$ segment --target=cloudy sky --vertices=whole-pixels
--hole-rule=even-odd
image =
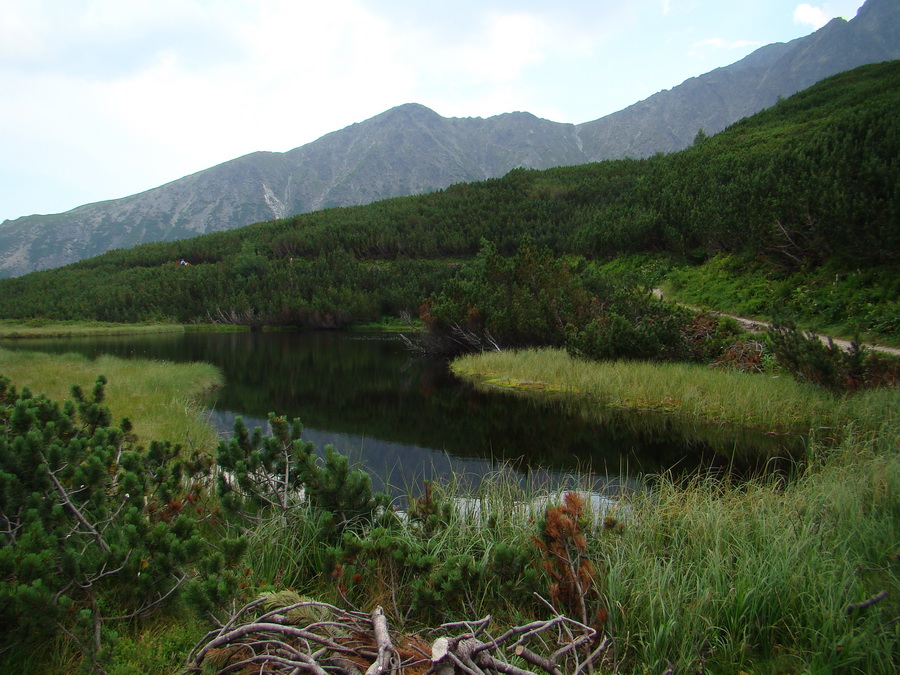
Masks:
[[[36,213],[57,213],[85,203],[131,195],[256,150],[285,151],[409,101],[424,104],[445,117],[489,116],[521,109],[558,122],[579,123],[596,119],[712,69],[735,62],[760,46],[808,35],[834,17],[853,18],[864,0],[758,0],[734,2],[719,0],[295,0],[0,0],[0,220]]]

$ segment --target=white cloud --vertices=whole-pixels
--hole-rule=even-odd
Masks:
[[[821,7],[814,6],[804,2],[796,7],[793,14],[793,19],[796,24],[809,25],[816,30],[827,24],[830,18]]]
[[[490,14],[482,31],[474,35],[458,49],[453,49],[450,55],[457,67],[461,67],[477,82],[506,82],[518,78],[526,67],[541,62],[544,58],[548,40],[544,23],[536,16],[526,13]]]
[[[0,51],[0,62],[18,62],[31,60],[39,57],[46,51],[46,45],[40,34],[39,27],[39,8],[34,4],[24,5],[14,0],[0,0]]]
[[[63,210],[88,201],[131,194],[256,150],[287,150],[410,99],[415,76],[410,58],[404,58],[403,36],[353,0],[332,0],[328,3],[241,0],[211,3],[200,0],[66,0],[64,4],[42,0],[0,0],[0,12],[11,10],[0,24],[0,38],[16,36],[18,41],[0,39],[0,79],[4,84],[4,96],[18,104],[0,107],[0,182],[9,183],[0,190],[1,219],[35,211]],[[53,181],[41,179],[41,191],[56,196],[51,207],[10,206],[18,200],[6,175],[56,175]],[[67,189],[84,195],[70,202],[61,196]],[[51,12],[51,4],[66,11]]]

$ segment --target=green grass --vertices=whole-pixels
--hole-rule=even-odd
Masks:
[[[0,321],[0,338],[14,339],[68,337],[108,335],[121,335],[167,333],[173,332],[180,333],[185,332],[185,327],[178,324],[124,324],[104,322],[72,321],[54,321],[38,319],[24,321],[4,319]]]
[[[192,324],[186,325],[171,323],[142,323],[132,324],[109,322],[85,321],[59,321],[40,319],[20,320],[0,319],[0,339],[60,338],[79,337],[194,332],[245,332],[250,329],[246,326],[239,326],[228,324]]]
[[[589,397],[598,405],[657,410],[676,413],[686,418],[750,427],[768,432],[807,431],[811,429],[832,428],[851,422],[867,427],[877,426],[892,411],[900,410],[900,393],[896,389],[874,390],[838,398],[812,386],[795,382],[789,375],[749,374],[697,364],[624,361],[602,362],[577,359],[558,349],[535,349],[517,351],[495,352],[463,356],[453,362],[452,371],[489,385],[511,388],[571,393]]]
[[[178,604],[144,619],[134,620],[126,624],[117,624],[116,640],[109,646],[111,650],[110,659],[105,672],[109,675],[170,675],[182,669],[187,654],[210,628],[197,620],[188,608]],[[48,639],[37,650],[33,644],[15,646],[7,653],[0,654],[0,668],[6,668],[3,672],[61,673],[89,672],[89,668],[83,662],[78,650],[66,635],[60,633]]]
[[[78,384],[89,394],[98,375],[107,376],[106,401],[116,423],[124,417],[130,417],[140,442],[147,443],[151,440],[166,440],[198,448],[215,449],[216,431],[200,417],[202,397],[222,383],[222,373],[213,365],[202,363],[178,364],[159,361],[122,359],[104,355],[94,360],[75,354],[56,355],[22,350],[12,351],[0,348],[0,373],[7,377],[20,389],[27,386],[35,394],[44,393],[52,399],[62,402],[70,398],[72,385]]]
[[[610,630],[633,663],[657,673],[672,663],[676,672],[695,672],[705,663],[714,672],[836,672],[883,673],[895,672],[900,632],[894,620],[900,610],[900,456],[897,452],[898,430],[896,426],[883,428],[875,439],[849,438],[838,448],[815,450],[816,459],[802,476],[786,483],[774,477],[739,485],[727,485],[701,476],[684,485],[663,476],[650,491],[630,497],[635,525],[616,538],[591,538],[596,562],[606,572],[601,582],[611,613]],[[883,592],[889,593],[885,600],[865,610],[847,612],[847,607]]]
[[[763,428],[824,427],[841,429],[839,444],[812,442],[793,476],[772,476],[736,484],[702,475],[686,478],[647,476],[646,489],[622,495],[614,513],[621,525],[606,528],[598,518],[586,526],[587,553],[595,567],[594,581],[608,615],[603,631],[614,641],[616,665],[622,673],[662,672],[771,673],[893,673],[900,656],[900,420],[897,392],[888,390],[839,399],[781,377],[747,375],[697,366],[633,363],[593,363],[575,360],[558,350],[538,350],[467,357],[456,362],[455,368],[509,386],[578,392],[597,402],[671,410],[705,419],[726,420]],[[520,487],[500,470],[481,485],[479,516],[458,508],[430,531],[405,520],[389,535],[369,528],[343,541],[363,548],[353,564],[361,577],[348,577],[347,596],[364,610],[383,604],[394,626],[417,627],[410,609],[422,583],[451,586],[462,565],[488,562],[501,545],[530,555],[532,569],[544,576],[532,538],[539,534],[540,505],[551,496],[545,486]],[[0,371],[15,382],[63,400],[74,382],[88,389],[101,371],[109,378],[108,401],[115,417],[130,415],[141,438],[169,438],[196,416],[196,398],[220,380],[216,369],[198,364],[184,365],[0,351]],[[321,600],[340,602],[329,565],[333,535],[321,514],[304,505],[284,521],[272,519],[250,533],[246,564],[259,588],[296,590]],[[169,612],[123,631],[116,645],[116,673],[173,672],[206,627]],[[510,576],[493,564],[485,575],[463,584],[445,605],[456,620],[495,616],[494,632],[544,615],[539,603],[526,601],[528,588],[500,587]],[[66,648],[49,645],[45,662],[17,662],[21,669],[66,672]],[[463,504],[470,495],[451,479],[438,487],[442,503]],[[398,551],[413,550],[433,561],[427,572],[416,571]],[[884,592],[888,597],[869,608],[848,612],[848,607]],[[541,575],[543,594],[549,598],[549,579]],[[173,426],[153,422],[178,416]]]
[[[845,339],[853,339],[858,332],[863,341],[900,347],[900,276],[896,265],[869,266],[864,269],[849,269],[834,262],[812,269],[784,270],[757,260],[734,255],[718,255],[702,265],[672,269],[661,283],[667,298],[690,305],[762,320],[792,320],[801,327]]]
[[[423,322],[419,319],[407,320],[397,317],[386,316],[376,322],[354,325],[349,329],[353,331],[364,332],[405,333],[423,330]]]
[[[694,365],[580,361],[559,350],[529,350],[462,357],[453,363],[454,371],[496,386],[577,393],[586,406],[618,405],[672,411],[686,416],[771,430],[810,429],[813,437],[791,476],[769,476],[738,484],[703,475],[686,478],[669,475],[645,477],[649,489],[625,496],[621,503],[628,516],[625,529],[615,535],[595,530],[588,540],[609,615],[608,634],[616,640],[624,672],[697,672],[831,672],[894,673],[900,654],[900,575],[900,391],[893,388],[838,398],[785,376],[751,375]],[[847,612],[847,608],[884,592],[888,597],[866,609]]]

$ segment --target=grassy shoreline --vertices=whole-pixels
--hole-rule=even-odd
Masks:
[[[7,376],[19,390],[26,386],[35,394],[43,393],[61,403],[71,398],[71,386],[78,383],[85,392],[90,392],[99,374],[107,376],[106,401],[116,423],[124,417],[130,417],[140,441],[166,440],[211,451],[215,448],[217,433],[207,422],[200,418],[202,398],[223,383],[222,373],[215,366],[205,363],[178,364],[169,362],[138,359],[122,359],[106,355],[93,360],[78,354],[57,355],[38,352],[5,350],[0,346],[0,374]]]
[[[105,322],[65,321],[32,320],[28,321],[0,320],[0,339],[61,338],[87,336],[112,335],[152,334],[165,333],[182,333],[186,331],[186,327],[179,324],[124,324]]]
[[[798,384],[787,375],[749,374],[694,364],[621,361],[607,362],[587,361],[574,358],[561,349],[534,349],[529,350],[483,353],[459,357],[450,366],[456,374],[484,385],[512,389],[569,393],[591,398],[599,405],[671,412],[690,419],[741,426],[774,433],[838,427],[851,423],[866,429],[876,428],[900,409],[900,392],[888,389],[867,391],[851,396],[835,397],[810,385]]]
[[[774,475],[735,485],[707,476],[678,480],[663,474],[650,489],[621,496],[617,526],[595,518],[585,529],[585,552],[594,568],[592,608],[606,611],[604,631],[613,641],[618,672],[754,672],[892,672],[898,658],[900,595],[900,429],[896,394],[846,400],[815,396],[809,388],[783,387],[788,378],[755,377],[690,366],[683,374],[694,386],[678,401],[672,391],[686,385],[677,372],[654,364],[596,364],[573,360],[556,350],[483,355],[457,361],[454,368],[499,384],[535,390],[580,392],[609,403],[709,414],[709,419],[732,420],[749,399],[723,403],[740,385],[755,390],[757,412],[747,418],[774,426],[816,420],[845,429],[840,445],[810,444],[803,474],[788,482]],[[487,521],[455,508],[433,531],[405,524],[385,548],[426,551],[432,564],[424,573],[393,555],[381,554],[377,542],[360,539],[360,547],[372,547],[365,573],[347,591],[359,606],[384,605],[393,625],[406,617],[422,583],[452,578],[463,569],[472,575],[459,592],[465,618],[492,614],[501,627],[522,624],[541,615],[518,586],[501,591],[509,576],[491,577],[501,551],[521,553],[522,569],[542,569],[535,543],[541,515],[522,511],[520,505],[541,495],[524,494],[499,475],[479,493]],[[108,402],[115,419],[129,415],[142,439],[171,439],[196,413],[199,397],[222,379],[212,366],[17,352],[0,349],[0,371],[14,382],[63,400],[74,382],[89,389],[99,372],[109,377]],[[258,589],[290,588],[322,600],[341,603],[325,561],[328,542],[320,530],[321,517],[306,506],[293,513],[287,524],[273,518],[251,533],[247,563]],[[117,672],[172,672],[205,627],[178,610],[157,616],[133,634],[122,634],[116,648]],[[179,440],[212,450],[216,443],[194,431]],[[437,487],[444,502],[455,503],[462,497],[451,483]],[[886,598],[864,609],[848,609],[884,593]],[[805,396],[812,401],[798,411],[787,410]],[[476,576],[472,564],[489,561]],[[66,651],[58,647],[55,658],[62,661]]]
[[[248,332],[250,327],[227,324],[184,324],[162,323],[141,323],[135,324],[87,321],[62,321],[35,319],[25,321],[5,319],[0,319],[0,339],[21,340],[25,339],[82,337],[91,336],[106,336],[200,332]]]

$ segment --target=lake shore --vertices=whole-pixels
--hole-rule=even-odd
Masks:
[[[107,355],[92,359],[73,353],[58,355],[29,351],[12,351],[0,347],[0,374],[8,378],[20,390],[26,386],[35,394],[43,393],[52,399],[61,402],[71,399],[71,387],[77,384],[86,392],[90,392],[99,374],[108,379],[105,404],[109,406],[115,423],[125,417],[131,419],[138,437],[143,444],[153,440],[167,440],[211,453],[215,450],[218,432],[202,417],[203,398],[223,383],[223,377],[219,369],[209,363],[189,363],[181,364],[147,359],[123,359]]]
[[[61,338],[82,337],[197,332],[242,332],[250,329],[246,327],[223,324],[193,324],[147,323],[133,324],[106,322],[72,321],[56,321],[37,319],[25,321],[0,319],[0,339],[18,340],[23,339]]]
[[[895,389],[873,390],[837,397],[813,386],[796,382],[787,374],[750,374],[698,364],[627,361],[591,361],[574,358],[561,349],[527,349],[466,355],[453,360],[451,368],[457,375],[484,385],[517,390],[559,392],[590,398],[599,405],[671,412],[689,419],[742,426],[772,433],[799,432],[837,428],[849,423],[865,428],[876,428],[900,408],[900,393]]]
[[[900,493],[897,422],[881,417],[881,429],[867,431],[850,422],[839,446],[812,443],[793,477],[771,475],[734,486],[707,474],[679,480],[667,475],[648,477],[649,489],[623,496],[619,511],[584,531],[584,554],[593,564],[591,607],[604,615],[603,633],[612,639],[621,668],[661,672],[669,662],[686,671],[708,664],[722,672],[828,670],[855,663],[868,672],[890,672],[892,634],[900,584],[895,565],[900,526],[896,495]],[[522,601],[526,594],[518,586],[502,592],[489,564],[477,576],[469,561],[492,560],[493,551],[515,551],[521,558],[522,572],[540,569],[540,556],[534,542],[542,524],[519,514],[514,505],[535,497],[510,488],[500,478],[482,492],[495,515],[488,525],[450,508],[434,525],[434,532],[409,525],[391,536],[391,548],[434,554],[426,572],[411,569],[407,561],[390,556],[372,557],[372,574],[361,575],[350,590],[355,601],[366,607],[382,601],[394,620],[421,599],[422,579],[444,579],[468,569],[462,592],[471,616],[494,615],[502,627],[528,622],[537,610]],[[101,371],[110,379],[108,403],[115,417],[131,416],[142,439],[165,439],[194,415],[189,405],[218,383],[215,370],[200,365],[16,352],[0,349],[0,371],[16,383],[63,398],[72,383],[87,388]],[[252,532],[246,562],[261,587],[292,587],[324,601],[339,603],[332,577],[323,573],[323,541],[315,512],[300,508],[287,526],[273,518]],[[593,395],[636,405],[676,408],[672,393],[647,394],[675,375],[656,364],[631,364],[635,379],[652,379],[642,389],[622,375],[615,391],[608,386],[617,371],[607,368],[593,373],[585,362],[570,360],[552,351],[507,353],[523,370],[513,373],[505,362],[494,363],[491,375],[529,389],[554,388],[585,393],[592,378],[608,385]],[[193,643],[204,626],[171,615],[161,616],[148,645],[164,642]],[[136,636],[123,635],[119,643],[139,654],[142,664],[164,658]],[[436,486],[433,505],[456,502],[451,482]],[[560,374],[524,370],[528,360],[555,363]],[[180,438],[194,447],[214,449],[216,441],[189,434]],[[175,416],[178,421],[169,428],[153,427],[151,420]],[[869,609],[853,609],[884,592],[888,595]],[[166,665],[183,660],[183,654],[173,653]],[[700,367],[687,373],[701,380]],[[693,396],[713,400],[710,391]],[[870,411],[872,425],[881,413]],[[776,398],[768,405],[783,408]]]

